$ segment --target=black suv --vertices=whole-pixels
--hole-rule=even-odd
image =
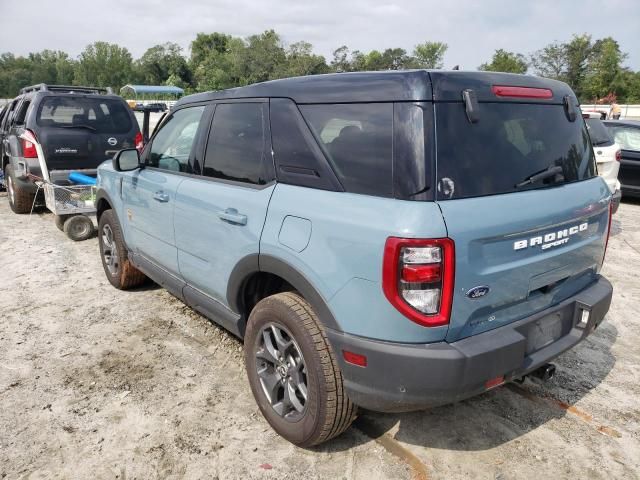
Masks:
[[[40,179],[60,183],[66,182],[66,171],[78,170],[88,173],[94,172],[98,165],[122,148],[142,147],[142,136],[133,113],[124,100],[107,89],[88,87],[47,85],[40,84],[23,88],[20,93],[5,109],[0,125],[0,158],[10,205],[14,213],[28,213],[31,209],[38,190],[34,181]]]

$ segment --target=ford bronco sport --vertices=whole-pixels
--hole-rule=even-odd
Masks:
[[[548,362],[587,337],[602,322],[611,302],[612,286],[600,273],[609,233],[611,191],[596,173],[594,152],[575,96],[566,83],[505,73],[422,71],[347,73],[278,80],[236,89],[185,96],[164,120],[140,156],[135,149],[124,150],[98,168],[99,249],[107,279],[118,289],[133,288],[150,277],[183,301],[244,340],[245,362],[250,385],[262,414],[278,433],[295,444],[309,447],[342,433],[355,418],[357,406],[379,411],[415,410],[458,401],[543,369],[550,373]]]
[[[93,174],[98,165],[123,148],[137,146],[142,148],[142,137],[135,117],[124,100],[106,89],[74,86],[61,86],[40,84],[23,88],[20,93],[8,106],[0,127],[2,142],[0,146],[0,160],[7,187],[10,206],[15,213],[30,213],[38,190],[34,180],[47,175],[54,184],[66,184],[69,170],[78,170]]]

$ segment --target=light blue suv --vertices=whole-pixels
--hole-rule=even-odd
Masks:
[[[100,252],[107,277],[116,288],[133,288],[150,278],[192,307],[244,340],[246,368],[252,391],[264,416],[277,432],[296,445],[309,446],[328,440],[349,428],[359,406],[378,411],[407,411],[454,402],[531,374],[549,378],[554,368],[548,362],[589,335],[603,319],[611,302],[612,286],[600,273],[610,229],[610,190],[596,172],[593,150],[574,94],[564,83],[516,74],[420,71],[333,74],[279,80],[226,91],[197,94],[181,99],[157,129],[142,153],[125,149],[99,168],[97,201]]]

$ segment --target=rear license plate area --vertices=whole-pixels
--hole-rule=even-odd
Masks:
[[[551,344],[563,336],[564,331],[562,310],[546,316],[532,323],[529,327],[527,334],[526,354],[530,354],[539,350]]]

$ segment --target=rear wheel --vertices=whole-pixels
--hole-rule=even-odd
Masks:
[[[125,290],[141,285],[147,277],[133,266],[128,258],[128,252],[124,243],[122,232],[115,215],[112,210],[106,210],[100,217],[98,229],[99,243],[99,248],[103,266],[106,275],[110,283],[116,288]]]
[[[11,165],[7,165],[5,172],[5,180],[7,187],[9,204],[14,213],[21,214],[30,213],[32,208],[35,196],[30,192],[23,188],[15,179],[13,168]]]
[[[305,447],[322,443],[344,432],[356,417],[356,407],[346,395],[340,370],[323,328],[311,306],[300,296],[290,291],[268,297],[259,302],[250,314],[245,337],[245,363],[252,392],[263,415],[277,433],[294,444]]]
[[[74,241],[81,241],[92,237],[95,231],[93,223],[91,219],[84,215],[75,215],[63,221],[63,230],[68,237]]]

